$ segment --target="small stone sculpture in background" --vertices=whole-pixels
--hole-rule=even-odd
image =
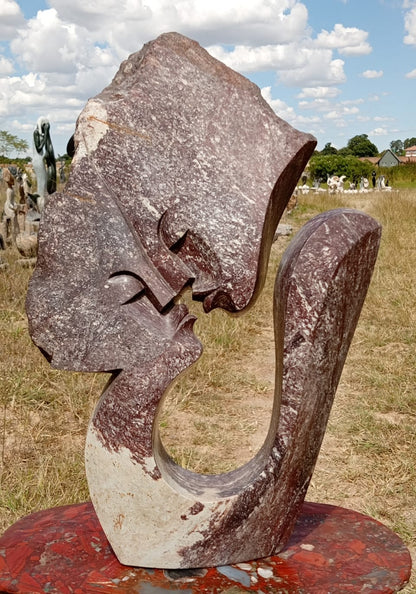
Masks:
[[[34,148],[33,157],[33,166],[37,180],[37,191],[38,197],[37,202],[39,211],[42,212],[47,196],[56,191],[56,163],[53,146],[50,135],[50,123],[45,117],[39,117],[36,127],[33,133]]]
[[[18,223],[17,219],[18,205],[15,199],[15,191],[14,189],[15,181],[14,177],[8,168],[3,168],[3,180],[7,183],[6,195],[6,199],[3,210],[2,217],[2,224],[4,240],[7,246],[8,245],[14,244],[18,233]]]

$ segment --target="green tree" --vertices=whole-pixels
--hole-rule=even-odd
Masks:
[[[405,149],[416,145],[416,137],[411,137],[413,138],[407,138],[404,142],[403,144],[404,148]]]
[[[391,141],[390,146],[391,151],[397,155],[402,155],[403,153],[404,145],[403,141],[398,139],[399,140],[395,140]]]
[[[329,176],[336,175],[340,176],[345,175],[349,181],[358,183],[361,177],[369,177],[372,167],[371,163],[362,161],[358,158],[351,155],[343,156],[338,154],[334,155],[321,155],[313,156],[309,163],[309,171],[312,179],[319,179],[326,181]]]
[[[373,157],[378,155],[378,150],[376,146],[369,139],[367,134],[360,134],[362,135],[357,135],[350,139],[347,144],[347,148],[351,151],[351,154],[357,157]]]
[[[351,156],[352,154],[351,150],[347,147],[342,147],[342,148],[338,150],[338,155],[347,156]]]
[[[322,155],[326,155],[337,154],[337,149],[331,145],[330,141],[329,143],[326,143],[324,147],[320,153]]]
[[[0,130],[0,155],[7,156],[12,152],[21,153],[28,150],[29,147],[27,142],[15,136],[4,130]]]

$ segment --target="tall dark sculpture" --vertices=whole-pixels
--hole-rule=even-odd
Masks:
[[[175,299],[185,286],[191,286],[193,297],[203,302],[206,313],[218,306],[235,313],[251,305],[262,286],[275,228],[316,143],[314,138],[295,130],[273,113],[255,85],[214,59],[196,43],[177,34],[165,34],[125,61],[111,84],[87,104],[76,125],[74,164],[65,190],[46,206],[41,227],[38,263],[29,288],[27,306],[32,338],[56,368],[85,371],[113,371],[112,379],[100,399],[89,426],[86,447],[86,466],[91,497],[99,520],[120,562],[145,567],[180,568],[222,565],[275,554],[287,543],[308,487],[342,368],[371,276],[380,237],[380,226],[367,215],[346,209],[323,214],[304,226],[284,257],[276,283],[275,323],[276,337],[276,393],[270,429],[262,449],[250,462],[235,471],[217,476],[198,475],[180,467],[168,456],[159,437],[157,416],[164,393],[173,380],[198,358],[202,347],[192,331],[194,319]]]
[[[33,163],[37,179],[38,205],[41,212],[44,207],[46,197],[56,191],[56,161],[52,142],[50,134],[50,123],[46,118],[40,117],[37,122],[33,135],[34,146]]]

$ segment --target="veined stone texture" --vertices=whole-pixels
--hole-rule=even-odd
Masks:
[[[238,312],[252,303],[262,286],[277,223],[317,142],[279,119],[261,97],[258,87],[214,59],[194,41],[174,33],[160,36],[122,64],[112,83],[88,103],[77,121],[74,161],[66,188],[46,205],[40,229],[38,262],[28,290],[27,307],[31,337],[57,369],[114,372],[96,408],[88,430],[86,446],[86,468],[91,497],[102,526],[120,562],[130,565],[170,568],[222,565],[267,556],[281,550],[289,537],[308,486],[341,370],[371,275],[380,236],[379,226],[369,216],[346,210],[325,214],[307,225],[295,239],[283,261],[276,287],[276,341],[277,363],[275,403],[268,436],[258,456],[238,470],[218,476],[197,475],[178,466],[166,454],[158,434],[157,415],[163,396],[172,381],[198,358],[202,348],[192,331],[194,319],[183,305],[175,305],[175,298],[187,284],[208,313],[215,306]]]

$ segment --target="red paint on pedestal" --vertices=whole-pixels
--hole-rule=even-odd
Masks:
[[[256,591],[307,594],[370,592],[374,594],[398,592],[410,578],[411,560],[409,552],[399,537],[386,527],[373,519],[353,511],[322,504],[305,503],[287,547],[279,555],[228,567],[199,570],[166,571],[127,567],[118,562],[102,530],[91,503],[82,503],[38,512],[23,518],[8,529],[0,539],[0,593],[106,594],[125,593],[159,594],[165,591],[183,591],[188,594]]]

